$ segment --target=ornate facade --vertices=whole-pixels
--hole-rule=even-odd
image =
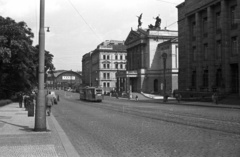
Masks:
[[[117,75],[118,79],[122,81],[119,83],[125,84],[127,94],[128,93],[135,92],[139,92],[141,91],[151,93],[149,92],[161,93],[163,79],[163,62],[161,59],[161,50],[158,45],[163,42],[168,41],[177,37],[178,33],[177,31],[166,30],[156,29],[143,29],[139,28],[137,31],[131,30],[125,42],[127,49],[127,72],[119,72]],[[169,70],[168,73],[169,75],[173,75]],[[168,69],[172,69],[169,66]]]
[[[123,90],[124,86],[118,86],[116,77],[116,73],[121,71],[125,71],[126,69],[126,48],[123,41],[109,40],[106,41],[98,45],[97,48],[93,51],[84,55],[82,60],[83,74],[83,82],[84,86],[91,86],[102,87],[103,90],[105,94],[109,94],[112,91],[119,91],[115,88],[119,88],[119,90]]]

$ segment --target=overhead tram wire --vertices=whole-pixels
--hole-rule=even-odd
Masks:
[[[156,0],[159,1],[171,4],[175,5],[179,5],[176,3],[170,2],[162,0]]]
[[[175,22],[165,27],[167,27],[167,28],[177,23],[179,21],[175,21]]]
[[[85,23],[90,29],[98,39],[100,41],[102,41],[95,31],[93,29],[87,22],[84,18],[79,12],[77,9],[70,0],[68,0],[68,1],[73,8],[82,19]]]

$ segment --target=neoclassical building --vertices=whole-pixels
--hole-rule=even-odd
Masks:
[[[183,91],[202,92],[212,92],[217,91],[225,93],[238,93],[240,96],[240,67],[239,69],[240,61],[240,0],[184,0],[186,1],[177,6],[178,10],[178,20],[179,42],[179,90]]]
[[[118,91],[123,90],[124,86],[123,85],[119,86],[117,83],[116,73],[122,71],[126,71],[126,48],[123,41],[111,40],[107,40],[98,45],[96,49],[84,55],[82,59],[83,75],[83,85],[86,86],[91,86],[100,87],[102,88],[104,93],[108,94],[112,91]]]
[[[131,30],[125,42],[126,47],[127,51],[127,64],[126,71],[122,71],[117,73],[118,82],[116,83],[125,87],[124,89],[126,93],[137,92],[160,93],[162,93],[163,87],[163,61],[161,56],[163,51],[167,52],[167,59],[166,76],[172,79],[172,68],[170,62],[169,62],[172,58],[172,49],[174,52],[179,48],[175,46],[176,41],[172,40],[178,36],[178,32],[176,31],[164,29],[144,29],[140,28],[136,30]],[[169,81],[168,90],[173,90],[172,85]],[[158,45],[163,43],[169,41],[163,45]],[[173,73],[177,74],[177,70]]]

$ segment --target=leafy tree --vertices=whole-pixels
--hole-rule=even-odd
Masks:
[[[34,34],[32,33],[30,29],[25,22],[16,22],[10,18],[4,18],[0,16],[0,98],[8,98],[15,93],[21,91],[30,91],[33,87],[37,85],[37,79],[38,53],[38,46],[32,46]],[[46,67],[54,67],[52,63],[53,55],[46,51],[45,55],[46,56],[47,63]]]

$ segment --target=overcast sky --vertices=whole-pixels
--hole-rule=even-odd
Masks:
[[[106,40],[126,40],[127,36],[132,28],[132,29],[136,30],[138,25],[138,20],[136,16],[139,16],[142,12],[142,28],[148,28],[149,23],[154,25],[155,21],[153,18],[159,15],[162,20],[161,27],[163,28],[167,26],[171,30],[177,30],[177,10],[176,6],[185,0],[45,0],[45,27],[50,26],[50,32],[46,32],[45,49],[54,55],[54,59],[53,62],[57,70],[67,70],[82,71],[82,56],[87,53],[95,49],[97,45]],[[17,22],[24,21],[32,30],[35,36],[34,39],[34,45],[38,45],[39,19],[40,0],[0,0],[0,16],[13,18]]]

